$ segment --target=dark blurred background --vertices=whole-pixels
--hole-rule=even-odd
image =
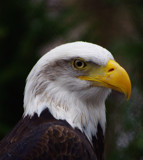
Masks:
[[[0,2],[0,83],[0,139],[6,135],[11,130],[21,117],[23,113],[23,95],[26,77],[37,60],[45,53],[54,47],[61,44],[79,40],[86,41],[98,44],[108,49],[113,54],[115,58],[127,71],[131,77],[132,85],[132,94],[128,103],[122,95],[114,91],[109,97],[106,103],[107,117],[107,122],[105,156],[105,160],[143,160],[143,78],[143,0],[77,0],[24,0],[5,0]]]

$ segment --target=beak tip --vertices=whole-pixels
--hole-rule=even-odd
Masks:
[[[130,94],[126,96],[126,97],[127,102],[130,98]]]
[[[125,95],[126,95],[126,100],[128,101],[130,99],[131,93],[131,82],[130,85],[129,89]]]

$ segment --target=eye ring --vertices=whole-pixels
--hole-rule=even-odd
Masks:
[[[87,66],[86,62],[82,59],[78,58],[80,59],[74,59],[73,62],[73,66],[74,68],[79,70],[83,69]]]

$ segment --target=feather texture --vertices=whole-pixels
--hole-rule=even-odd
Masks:
[[[31,119],[28,115],[21,120],[12,131],[9,135],[8,135],[1,141],[0,146],[0,159],[3,160],[46,160],[44,159],[53,160],[90,160],[102,160],[103,156],[104,144],[104,139],[102,130],[99,124],[98,129],[97,136],[93,138],[93,147],[90,143],[86,136],[78,129],[73,129],[66,121],[60,120],[56,120],[50,113],[46,108],[42,113],[39,118],[36,113]],[[98,147],[99,145],[100,143],[100,147]],[[94,149],[93,148],[94,145]]]

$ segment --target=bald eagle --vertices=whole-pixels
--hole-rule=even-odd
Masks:
[[[114,59],[111,53],[105,49],[97,45],[85,42],[74,42],[59,46],[50,51],[42,57],[32,69],[27,79],[24,98],[24,115],[15,127],[0,143],[0,159],[3,160],[76,160],[103,160],[105,125],[106,121],[105,108],[105,101],[112,89],[124,93],[128,99],[130,97],[131,89],[131,83],[127,73]]]

